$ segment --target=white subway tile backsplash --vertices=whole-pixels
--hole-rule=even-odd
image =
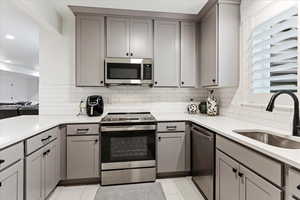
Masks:
[[[48,85],[46,86],[40,86],[40,101],[41,105],[40,114],[77,114],[79,103],[81,99],[86,99],[87,96],[92,95],[100,95],[104,98],[105,106],[106,107],[113,110],[115,106],[120,112],[120,109],[131,111],[128,109],[136,109],[146,111],[157,109],[164,109],[160,107],[167,107],[167,110],[172,111],[183,112],[192,97],[197,103],[206,97],[206,90],[202,89],[188,88],[149,88],[129,86],[125,87],[95,88],[79,88],[72,85]],[[171,108],[167,106],[171,104]]]

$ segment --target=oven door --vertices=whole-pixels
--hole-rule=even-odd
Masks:
[[[108,84],[141,84],[142,82],[142,73],[143,75],[142,68],[143,64],[142,63],[142,59],[135,59],[138,61],[132,61],[132,59],[106,59],[105,64],[105,83]]]
[[[155,135],[155,131],[151,130],[137,130],[133,131],[125,131],[103,132],[101,134],[101,170],[124,169],[146,167],[152,167],[156,166],[156,154]]]

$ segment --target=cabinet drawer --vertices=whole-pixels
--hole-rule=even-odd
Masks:
[[[168,132],[181,131],[185,131],[185,122],[164,122],[162,123],[158,123],[158,132]]]
[[[288,181],[289,193],[295,194],[295,196],[299,197],[300,200],[300,171],[295,171],[297,170],[293,169],[290,168],[288,172]]]
[[[60,129],[57,127],[52,129],[51,129],[40,134],[31,138],[26,140],[26,155],[27,155],[35,151],[45,145],[57,138],[57,135],[59,131],[58,129]]]
[[[279,186],[283,186],[282,174],[283,168],[283,164],[258,153],[240,145],[225,138],[217,135],[216,140],[216,144],[217,148],[234,158],[236,160],[243,164],[257,173],[271,181]]]
[[[99,124],[81,124],[79,125],[68,125],[67,128],[67,135],[94,135],[99,134]]]
[[[12,146],[1,151],[0,152],[0,170],[1,170],[12,164],[17,161],[23,158],[24,150],[24,148],[23,143],[19,143],[17,144]]]

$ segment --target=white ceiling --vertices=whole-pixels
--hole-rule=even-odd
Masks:
[[[148,11],[171,12],[176,13],[193,14],[197,14],[204,6],[208,0],[52,0],[56,4],[65,5],[74,5],[79,6],[96,7],[111,8],[120,9],[141,10]]]
[[[11,61],[10,65],[11,64],[20,66],[23,68],[27,68],[31,70],[35,70],[38,65],[39,61],[39,28],[37,24],[32,20],[32,18],[21,11],[9,0],[1,0],[0,3],[0,62],[5,63],[4,61]],[[5,37],[8,35],[14,36],[14,40],[10,40]]]

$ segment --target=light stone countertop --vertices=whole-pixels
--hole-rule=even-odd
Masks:
[[[232,131],[234,130],[239,129],[264,130],[270,132],[271,132],[289,137],[298,141],[300,141],[300,139],[291,136],[287,131],[263,126],[236,119],[225,117],[223,116],[211,117],[203,115],[191,115],[184,113],[160,113],[154,112],[153,114],[158,121],[190,121],[207,128],[219,134],[251,148],[275,159],[300,169],[300,150],[293,150],[274,147],[240,135]],[[0,120],[0,149],[2,149],[18,142],[20,142],[39,133],[47,130],[61,124],[82,123],[100,123],[102,117],[72,116],[54,116],[50,115],[48,116],[22,116]],[[104,114],[101,116],[105,116],[105,112]]]

